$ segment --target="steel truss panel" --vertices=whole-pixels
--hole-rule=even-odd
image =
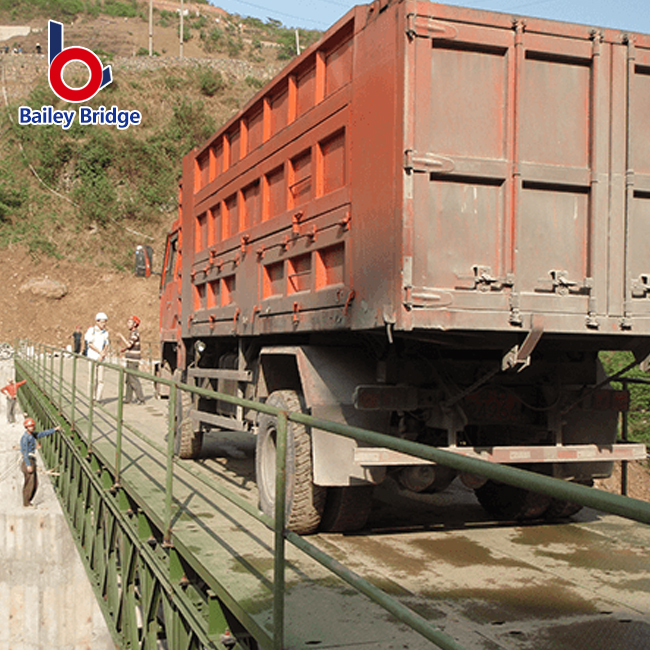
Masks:
[[[118,647],[142,650],[156,650],[162,640],[173,650],[225,649],[219,639],[228,632],[227,620],[232,618],[217,596],[192,583],[193,572],[178,551],[162,544],[162,534],[143,512],[136,513],[124,491],[116,486],[108,468],[103,467],[97,457],[89,455],[87,446],[76,434],[67,429],[67,434],[43,440],[42,455],[48,468],[58,468],[53,483],[79,553],[114,641]],[[40,426],[66,425],[42,393],[32,383],[22,396]],[[249,646],[240,640],[235,647],[241,650],[257,648],[253,640]]]

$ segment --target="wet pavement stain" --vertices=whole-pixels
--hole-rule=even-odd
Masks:
[[[249,573],[252,566],[259,572],[263,574],[272,574],[274,565],[274,561],[273,558],[261,558],[248,554],[244,554],[231,561],[231,570],[240,573]]]
[[[433,602],[454,601],[460,605],[464,616],[475,622],[497,624],[574,616],[592,615],[598,613],[598,609],[594,603],[555,583],[544,585],[494,589],[483,588],[471,589],[458,589],[426,593]]]
[[[508,557],[498,557],[493,555],[490,549],[472,540],[456,536],[452,537],[417,539],[410,542],[410,545],[425,553],[431,561],[440,560],[457,567],[464,567],[476,565],[516,568],[530,568],[530,564]]]
[[[571,567],[593,569],[610,572],[621,572],[637,574],[641,572],[649,573],[650,569],[650,559],[647,555],[628,549],[603,548],[595,549],[582,548],[578,549],[567,549],[567,552],[553,552],[542,549],[536,551],[537,555],[568,563]]]
[[[539,547],[547,546],[555,544],[572,545],[579,545],[592,547],[608,543],[608,539],[604,536],[585,529],[573,524],[550,524],[550,525],[518,527],[516,536],[512,537],[512,542],[518,544]]]
[[[350,549],[356,547],[358,551],[358,556],[372,557],[376,566],[384,565],[394,571],[410,575],[417,575],[426,570],[429,564],[429,560],[424,558],[415,558],[406,556],[400,548],[393,548],[384,543],[378,538],[374,538],[359,536],[346,539],[346,546]],[[348,554],[353,557],[357,553],[351,554],[348,550]]]
[[[604,620],[600,619],[564,625],[559,625],[548,628],[536,635],[527,648],[531,650],[650,650],[650,624],[640,621],[616,618],[609,618]]]
[[[610,585],[619,590],[632,592],[637,591],[639,592],[650,593],[650,578],[643,578],[635,580],[627,580],[620,582],[615,582]]]
[[[592,569],[611,572],[644,573],[650,571],[650,557],[646,551],[639,547],[629,547],[620,542],[613,541],[604,536],[581,528],[575,525],[553,527],[523,528],[511,539],[513,543],[534,546],[534,551],[537,556],[550,558],[577,568]]]

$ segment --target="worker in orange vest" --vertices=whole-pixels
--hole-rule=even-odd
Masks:
[[[7,423],[15,423],[15,409],[17,401],[17,392],[19,387],[26,383],[26,379],[16,384],[12,378],[7,385],[0,389],[0,391],[7,396]]]

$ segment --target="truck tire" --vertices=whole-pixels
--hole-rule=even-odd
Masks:
[[[348,532],[362,529],[366,524],[371,510],[373,486],[349,486],[344,487],[328,487],[325,511],[321,523],[321,529],[330,532]]]
[[[568,518],[578,513],[584,507],[579,504],[570,501],[553,498],[545,514],[545,518],[551,521],[559,520]],[[593,480],[588,479],[584,480],[574,481],[576,483],[590,487],[593,487]]]
[[[511,520],[536,519],[544,516],[551,503],[551,497],[527,490],[494,481],[488,480],[484,485],[476,489],[475,493],[479,502],[486,511],[496,517]]]
[[[291,421],[287,422],[286,502],[285,524],[288,529],[298,534],[309,534],[315,532],[319,526],[325,505],[326,488],[313,484],[311,436],[306,426]],[[260,415],[256,444],[256,477],[259,495],[259,506],[263,513],[271,517],[275,517],[276,453],[277,417],[264,413]],[[281,390],[272,393],[267,400],[266,404],[285,411],[302,411],[301,399],[294,390]]]
[[[193,405],[192,394],[184,391],[179,391],[177,398],[177,407],[176,426],[174,440],[174,451],[175,455],[182,459],[194,459],[198,457],[201,451],[203,434],[202,429],[195,430],[192,420],[189,416],[189,412]],[[180,378],[180,370],[174,371],[174,379]]]

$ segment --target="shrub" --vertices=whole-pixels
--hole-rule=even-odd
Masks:
[[[221,73],[210,68],[202,68],[199,74],[199,85],[202,94],[211,97],[224,88],[224,82]]]
[[[163,83],[166,89],[170,91],[176,91],[178,90],[187,83],[186,79],[182,77],[178,76],[170,75],[166,75],[163,79]]]
[[[248,75],[245,79],[245,83],[250,87],[255,89],[259,89],[263,87],[264,83],[263,81],[257,78],[250,75]]]
[[[234,58],[238,56],[243,49],[244,45],[243,41],[240,36],[236,38],[228,37],[226,43],[226,50],[229,57]]]
[[[208,23],[207,19],[205,16],[201,15],[199,17],[194,20],[190,22],[190,26],[192,29],[199,30],[203,29]]]
[[[295,34],[289,30],[283,30],[277,39],[280,46],[277,55],[278,60],[288,60],[296,56],[296,51]]]
[[[200,34],[203,41],[203,48],[210,53],[220,51],[225,45],[225,41],[223,31],[215,26],[206,36],[204,31]]]
[[[136,51],[136,56],[149,56],[149,49],[146,47],[141,47]],[[152,52],[152,56],[160,56],[160,53],[154,50]]]
[[[18,181],[13,173],[7,169],[0,168],[0,221],[5,221],[10,215],[21,207],[28,199],[28,191],[26,186]]]
[[[104,0],[103,11],[106,14],[116,17],[137,17],[140,13],[136,3],[132,0],[131,2],[121,2],[118,0]]]
[[[641,384],[628,384],[627,388],[630,392],[630,409],[628,413],[628,439],[638,442],[643,442],[650,446],[650,386]],[[632,353],[619,351],[600,352],[600,359],[608,376],[610,376],[630,363],[633,359]],[[640,370],[638,366],[625,373],[625,377],[648,379],[648,374]],[[614,388],[622,388],[621,382],[613,382]]]
[[[79,206],[83,216],[90,222],[95,221],[104,225],[108,220],[109,215],[116,215],[116,192],[108,177],[107,172],[114,159],[114,145],[112,139],[105,131],[95,130],[79,152],[75,168],[75,175],[80,182],[74,193],[74,197]]]

